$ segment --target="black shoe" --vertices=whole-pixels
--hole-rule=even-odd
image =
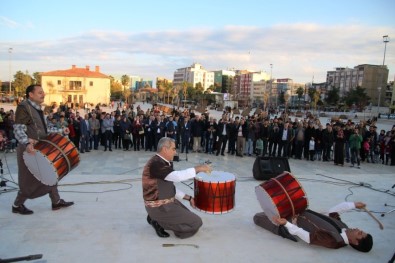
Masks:
[[[298,241],[294,236],[290,234],[286,227],[282,225],[280,225],[278,230],[278,234],[284,238],[290,239],[291,240],[295,242],[299,242]]]
[[[147,216],[147,220],[148,224],[152,225],[150,224],[152,224],[152,220],[148,214]]]
[[[33,211],[27,208],[22,204],[23,205],[21,205],[17,207],[12,206],[12,212],[14,213],[18,213],[22,215],[26,215],[33,214]]]
[[[74,204],[74,202],[67,202],[62,199],[61,198],[57,204],[52,204],[52,210],[57,210],[63,208],[68,207]]]
[[[149,215],[147,217],[147,222],[151,225],[152,225],[156,232],[158,236],[162,238],[166,238],[170,236],[157,222],[151,219]]]

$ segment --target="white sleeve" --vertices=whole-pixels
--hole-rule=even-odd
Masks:
[[[176,188],[176,192],[175,197],[180,200],[182,200],[186,194],[180,190]]]
[[[179,182],[187,180],[195,177],[196,175],[196,173],[195,168],[189,168],[184,170],[178,171],[174,171],[167,175],[164,180],[169,181],[175,182]]]
[[[356,208],[354,202],[343,202],[335,206],[328,210],[328,213],[331,213],[336,212],[340,213]]]
[[[287,222],[284,226],[287,228],[290,234],[298,236],[301,239],[305,242],[309,244],[310,244],[310,233],[303,229],[289,222]]]

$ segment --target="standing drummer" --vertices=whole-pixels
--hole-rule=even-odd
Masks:
[[[350,228],[343,222],[341,220],[339,213],[356,208],[362,209],[367,206],[361,202],[343,202],[330,209],[328,215],[318,213],[308,209],[304,211],[292,219],[292,223],[285,218],[275,217],[270,220],[269,219],[264,212],[258,213],[254,216],[254,223],[273,233],[292,240],[296,242],[298,240],[293,236],[295,235],[308,244],[320,246],[336,249],[349,245],[353,248],[361,252],[369,252],[373,245],[373,239],[371,235],[357,228]]]
[[[35,154],[34,144],[38,142],[38,140],[45,138],[47,134],[47,129],[41,105],[43,103],[45,95],[41,85],[31,85],[26,88],[26,100],[20,103],[16,109],[14,129],[16,139],[18,140],[17,154],[18,174],[19,191],[12,207],[12,212],[24,215],[33,214],[33,211],[25,207],[24,203],[28,199],[34,199],[49,194],[52,204],[52,210],[56,210],[70,206],[74,204],[74,202],[67,202],[60,198],[57,187],[57,185],[51,186],[42,184],[28,169],[24,161],[23,154],[25,151],[29,154]]]
[[[169,235],[165,230],[173,230],[175,235],[180,238],[187,238],[193,236],[199,229],[202,225],[202,221],[200,217],[192,212],[177,199],[189,200],[191,206],[195,208],[195,201],[193,197],[184,193],[175,187],[174,182],[181,182],[195,177],[197,173],[202,172],[210,173],[212,168],[208,165],[200,165],[184,170],[178,171],[174,171],[172,161],[176,153],[175,140],[168,137],[164,137],[159,140],[156,155],[151,158],[144,167],[142,178],[143,196],[146,210],[148,213],[147,219],[148,223],[152,225],[159,237],[169,237]]]

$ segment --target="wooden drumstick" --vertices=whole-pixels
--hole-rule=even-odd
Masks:
[[[383,224],[368,210],[367,209],[365,206],[364,208],[362,209],[366,211],[364,212],[366,212],[378,223],[381,230],[385,229],[384,228]]]

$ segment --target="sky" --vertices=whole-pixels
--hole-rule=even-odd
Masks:
[[[338,67],[354,67],[361,64],[383,65],[385,45],[382,37],[387,34],[391,39],[386,45],[385,62],[389,69],[389,81],[394,80],[395,68],[395,0],[334,0],[330,1],[294,0],[235,0],[231,1],[215,0],[186,1],[172,0],[144,1],[122,0],[103,1],[79,0],[58,1],[38,0],[0,0],[0,81],[7,81],[18,71],[31,73],[70,69],[73,64],[80,68],[88,65],[92,69],[99,65],[102,73],[116,77],[126,75],[140,76],[147,80],[155,80],[156,76],[172,79],[175,70],[199,63],[207,70],[246,69],[256,71],[265,71],[274,78],[291,78],[296,83],[325,82],[327,72]]]

